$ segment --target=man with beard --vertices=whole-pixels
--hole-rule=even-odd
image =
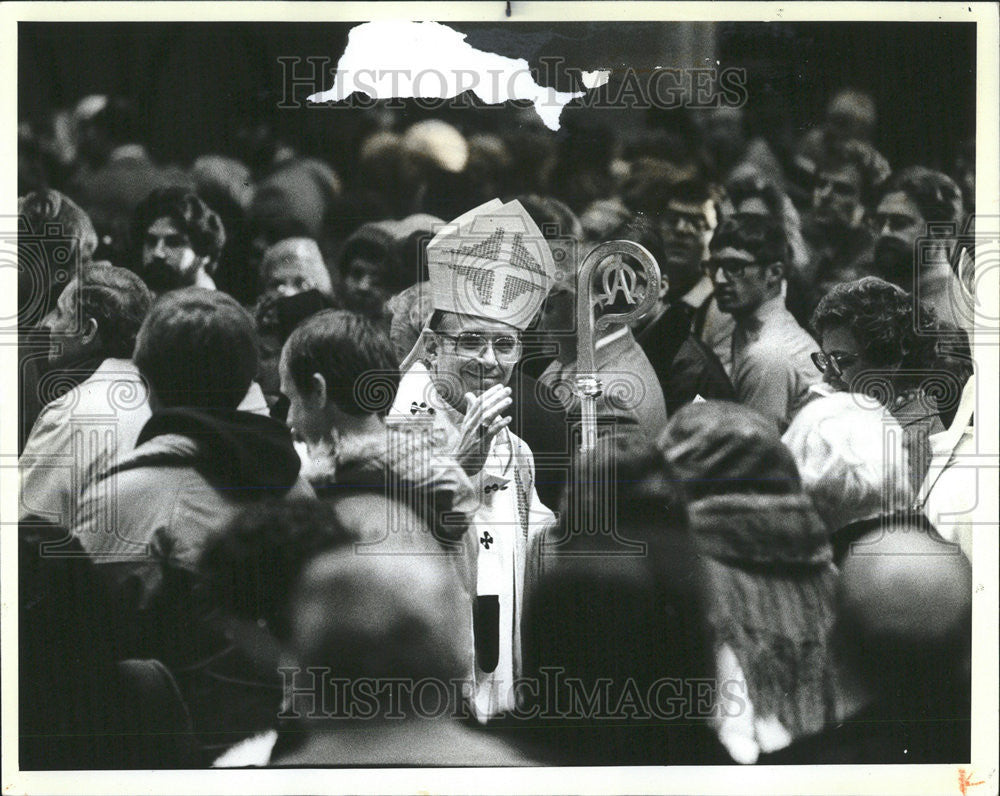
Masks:
[[[698,177],[678,182],[672,181],[667,174],[654,173],[639,177],[631,186],[626,186],[625,199],[629,209],[652,219],[663,242],[663,260],[660,264],[664,281],[668,286],[665,303],[688,315],[692,334],[708,346],[728,371],[731,365],[732,317],[721,311],[714,298],[712,280],[704,273],[703,264],[708,255],[708,245],[719,218],[717,197],[709,184]]]
[[[779,223],[767,217],[739,216],[720,225],[711,242],[711,258],[708,265],[720,309],[731,314],[735,320],[732,349],[732,379],[739,402],[749,406],[775,421],[783,432],[794,415],[809,399],[810,387],[821,380],[810,355],[819,350],[817,344],[786,309],[782,293],[787,259],[787,246]]]
[[[183,188],[173,187],[153,191],[137,208],[133,222],[133,240],[139,251],[139,274],[154,293],[158,295],[183,287],[199,287],[214,290],[216,286],[212,277],[226,239],[224,228],[218,215],[195,194]]]
[[[913,166],[892,175],[881,194],[874,219],[877,238],[875,246],[873,273],[909,291],[918,300],[934,308],[939,319],[949,325],[969,331],[971,326],[968,310],[963,313],[961,307],[969,304],[954,268],[965,266],[959,260],[961,252],[957,251],[955,236],[963,216],[963,201],[959,186],[946,175],[920,166]]]
[[[807,302],[810,312],[833,285],[857,279],[866,274],[864,270],[871,261],[874,250],[874,235],[866,224],[866,217],[873,205],[874,193],[890,174],[889,164],[873,147],[861,141],[847,141],[826,155],[818,164],[810,209],[803,226],[803,235],[810,249],[809,264],[804,275],[809,294]]]
[[[514,683],[521,673],[521,618],[526,578],[539,564],[529,557],[533,539],[555,521],[551,512],[539,501],[534,484],[534,463],[531,449],[508,429],[510,418],[503,415],[513,403],[508,383],[522,352],[521,334],[539,311],[556,275],[550,248],[521,203],[493,200],[464,214],[439,232],[427,245],[427,260],[434,311],[414,349],[401,366],[403,373],[390,416],[426,424],[437,449],[458,461],[472,481],[478,506],[471,514],[471,525],[459,540],[465,552],[464,583],[472,605],[473,625],[463,631],[468,639],[469,675],[474,678],[472,704],[476,718],[482,722],[516,706]]]

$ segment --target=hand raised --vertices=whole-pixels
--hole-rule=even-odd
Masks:
[[[494,437],[511,422],[511,418],[501,416],[512,404],[511,389],[499,384],[490,388],[477,397],[472,392],[466,393],[466,410],[457,444],[453,454],[463,468],[470,476],[481,470]]]

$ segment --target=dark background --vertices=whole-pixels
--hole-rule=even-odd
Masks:
[[[833,90],[850,85],[872,92],[879,109],[877,145],[895,167],[916,163],[937,167],[948,165],[961,141],[975,134],[975,23],[651,23],[562,23],[555,30],[552,24],[510,22],[503,24],[449,25],[467,33],[473,46],[527,59],[534,68],[540,55],[564,57],[569,65],[583,69],[612,68],[617,76],[626,63],[638,71],[656,66],[687,65],[673,56],[696,50],[702,63],[748,68],[750,99],[747,109],[751,126],[777,146],[818,122]],[[337,165],[359,119],[357,110],[308,108],[277,110],[282,88],[281,56],[327,56],[334,67],[353,23],[21,23],[19,27],[19,118],[35,119],[55,107],[71,105],[87,93],[123,94],[137,103],[152,152],[164,160],[186,163],[200,153],[231,151],[234,127],[245,115],[267,114],[290,142]],[[630,118],[639,126],[645,117],[636,111]]]

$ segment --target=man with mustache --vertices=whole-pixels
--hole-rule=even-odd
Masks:
[[[815,341],[795,320],[785,306],[782,291],[788,254],[784,235],[779,223],[768,217],[738,216],[720,224],[711,241],[708,268],[720,309],[731,314],[735,320],[732,349],[732,379],[738,400],[774,420],[783,431],[794,415],[809,399],[810,387],[821,380],[810,356],[819,349]]]
[[[963,216],[963,202],[960,187],[946,175],[920,166],[905,168],[891,177],[882,192],[874,216],[876,236],[873,273],[901,287],[935,310],[939,319],[952,326],[971,331],[971,321],[967,298],[955,270],[965,266],[957,249],[955,236]]]
[[[200,287],[213,290],[217,288],[212,278],[226,239],[224,228],[218,215],[195,194],[183,188],[173,187],[152,191],[137,209],[133,221],[133,240],[139,251],[139,274],[154,293],[158,295],[183,287]]]
[[[137,272],[156,298],[175,289],[194,287],[217,290],[213,277],[227,237],[219,216],[196,194],[182,187],[169,187],[155,190],[147,196],[136,210],[132,224],[133,243],[138,247],[139,260]],[[254,379],[238,409],[258,414],[268,414],[268,405],[258,382]]]
[[[534,464],[531,449],[508,429],[510,417],[504,415],[513,402],[508,382],[522,352],[522,332],[538,313],[554,279],[556,270],[548,244],[521,203],[493,200],[470,211],[444,227],[427,245],[427,265],[434,312],[412,351],[400,365],[402,376],[389,418],[409,418],[418,430],[423,422],[443,457],[456,459],[471,479],[477,504],[469,517],[469,527],[457,540],[457,564],[472,604],[472,626],[467,628],[468,676],[473,681],[471,699],[476,718],[483,722],[517,706],[514,683],[521,673],[521,616],[526,582],[539,563],[529,559],[533,539],[555,521],[550,510],[539,501],[534,484]]]

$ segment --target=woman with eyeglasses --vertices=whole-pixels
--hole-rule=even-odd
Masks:
[[[911,466],[911,478],[914,488],[919,487],[929,464],[928,436],[945,430],[940,415],[949,405],[957,402],[962,386],[952,371],[941,367],[938,359],[939,325],[933,309],[922,304],[901,288],[876,277],[865,278],[835,286],[819,303],[810,323],[822,348],[811,356],[828,386],[835,390],[865,394],[881,403],[902,426]]]

